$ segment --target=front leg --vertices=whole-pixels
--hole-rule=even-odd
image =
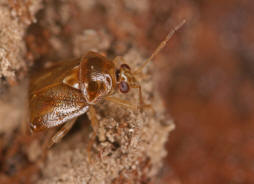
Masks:
[[[133,104],[128,101],[121,99],[120,99],[116,97],[111,96],[107,96],[106,98],[105,96],[105,100],[109,101],[122,106],[125,107],[126,107],[133,110],[138,110],[138,106]]]

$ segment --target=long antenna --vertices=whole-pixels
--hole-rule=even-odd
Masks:
[[[149,58],[135,71],[134,70],[134,74],[136,74],[140,73],[145,66],[158,54],[161,50],[162,49],[166,46],[167,43],[172,37],[175,33],[177,31],[186,23],[186,21],[184,18],[180,23],[171,29],[165,38],[159,45]]]

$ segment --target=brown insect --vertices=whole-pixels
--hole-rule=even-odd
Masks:
[[[89,52],[83,57],[76,59],[59,63],[51,68],[44,71],[39,75],[33,76],[31,78],[29,93],[29,102],[30,116],[29,127],[32,132],[42,131],[51,128],[63,125],[59,131],[53,136],[48,144],[49,147],[61,140],[66,133],[70,130],[78,116],[88,112],[88,116],[91,121],[93,129],[97,127],[98,122],[96,118],[95,111],[93,106],[102,100],[110,101],[120,105],[134,109],[143,109],[145,105],[142,98],[142,94],[141,85],[135,77],[142,72],[142,70],[159,52],[178,29],[184,25],[185,21],[184,19],[183,21],[171,30],[166,37],[160,44],[149,58],[137,69],[133,71],[131,69],[127,64],[122,64],[120,68],[116,68],[116,63],[124,60],[120,57],[117,57],[112,61],[97,53],[93,52]],[[127,93],[132,88],[137,88],[139,91],[139,105],[134,105],[127,101],[112,96],[119,91],[122,93]]]

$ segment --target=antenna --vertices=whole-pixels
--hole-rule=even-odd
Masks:
[[[154,59],[155,56],[165,47],[167,43],[172,37],[175,33],[177,31],[186,23],[186,21],[184,18],[180,23],[171,29],[165,38],[158,46],[149,58],[135,71],[134,70],[134,74],[136,74],[140,73],[145,66],[153,59]]]

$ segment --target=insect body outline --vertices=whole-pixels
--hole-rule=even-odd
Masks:
[[[185,21],[184,20],[170,31],[166,37],[160,44],[149,58],[139,67],[133,70],[126,64],[122,57],[116,57],[113,61],[98,53],[90,51],[84,56],[70,61],[62,62],[44,71],[38,76],[32,76],[31,79],[29,91],[29,103],[30,115],[29,125],[31,132],[36,132],[63,125],[57,133],[52,138],[48,144],[49,147],[60,141],[65,134],[70,130],[78,116],[88,112],[88,116],[94,129],[99,126],[95,111],[93,106],[103,100],[109,101],[117,104],[123,106],[136,110],[138,109],[142,111],[147,106],[143,101],[141,85],[137,79],[142,70],[159,52],[178,29],[184,25]],[[123,93],[123,94],[128,93],[131,88],[135,88],[138,89],[139,95],[139,101],[137,105],[113,96],[118,92]],[[121,63],[120,67],[116,67]]]

